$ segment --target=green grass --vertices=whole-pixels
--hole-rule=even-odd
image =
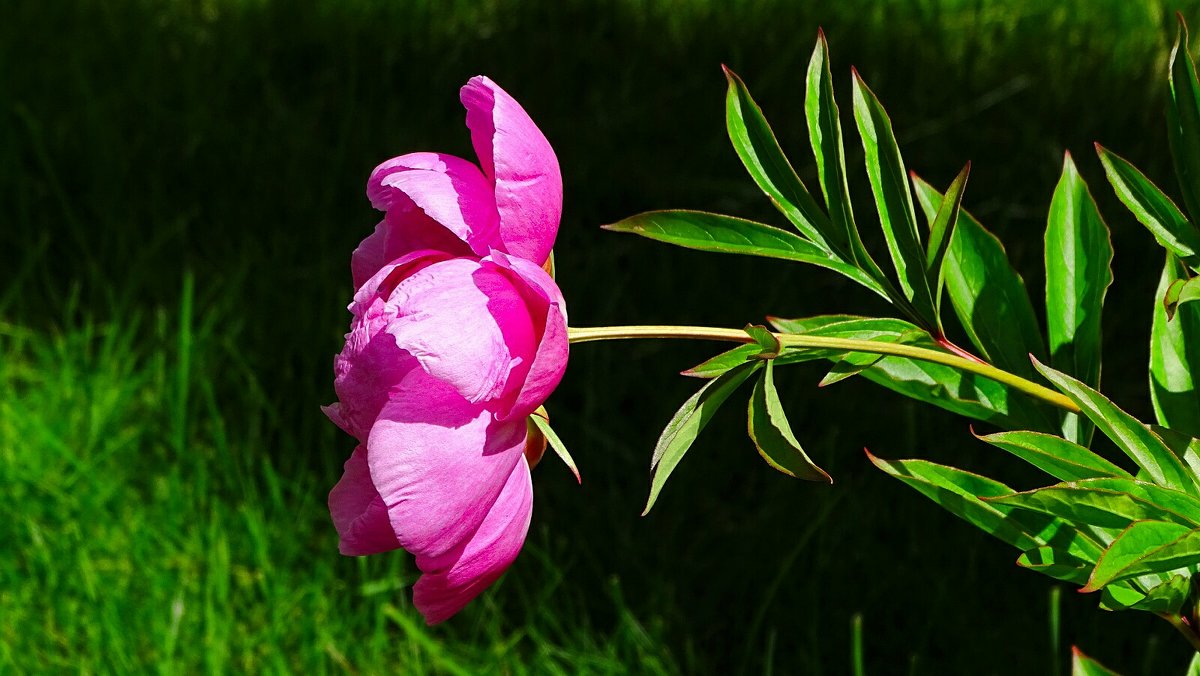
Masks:
[[[471,74],[489,73],[525,104],[556,147],[566,180],[566,209],[556,257],[574,323],[680,323],[737,326],[764,316],[881,309],[869,296],[817,271],[675,250],[596,228],[644,209],[689,206],[780,222],[743,172],[723,135],[721,62],[744,76],[805,178],[813,174],[800,119],[800,81],[818,24],[829,34],[843,112],[848,111],[848,65],[855,63],[891,113],[909,166],[943,185],[968,158],[975,164],[964,204],[1001,235],[1032,290],[1040,288],[1041,229],[1064,149],[1072,149],[1114,232],[1118,266],[1106,320],[1105,390],[1134,413],[1147,413],[1144,371],[1156,246],[1105,188],[1089,144],[1097,139],[1170,186],[1160,95],[1173,21],[1166,2],[895,0],[884,2],[495,0],[488,2],[232,0],[16,3],[0,29],[0,514],[0,672],[523,672],[848,673],[859,641],[868,673],[1046,673],[1072,642],[1109,666],[1152,674],[1184,665],[1187,649],[1155,618],[1097,612],[1093,599],[1065,592],[1049,612],[1050,581],[1013,566],[1014,554],[868,467],[859,450],[955,461],[1024,485],[1032,476],[972,440],[963,421],[901,401],[853,379],[816,393],[820,372],[799,368],[779,374],[785,402],[805,448],[838,482],[826,489],[787,480],[759,463],[731,404],[680,467],[651,516],[640,520],[654,436],[695,384],[675,374],[708,355],[704,345],[579,346],[549,410],[585,476],[581,487],[551,458],[535,472],[535,515],[529,546],[500,585],[447,625],[428,630],[408,604],[414,569],[403,554],[343,559],[323,502],[352,446],[317,410],[333,398],[329,365],[347,321],[349,252],[376,221],[361,192],[371,166],[390,155],[425,148],[471,155],[455,91]],[[851,170],[854,197],[866,197],[863,172]],[[1198,25],[1198,1],[1176,3]]]

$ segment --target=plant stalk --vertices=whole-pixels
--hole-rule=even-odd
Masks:
[[[1180,615],[1169,613],[1158,613],[1158,615],[1167,621],[1181,633],[1189,642],[1192,647],[1196,652],[1200,653],[1200,637],[1192,626],[1187,623]]]
[[[896,343],[800,334],[774,333],[783,348],[806,348],[829,349],[903,357],[940,364],[982,376],[1001,383],[1030,396],[1070,412],[1079,413],[1080,409],[1071,399],[1060,393],[979,360],[937,350]],[[575,343],[609,340],[653,338],[707,340],[741,343],[750,343],[754,340],[743,330],[692,326],[642,325],[641,326],[573,327],[568,329],[569,341]]]

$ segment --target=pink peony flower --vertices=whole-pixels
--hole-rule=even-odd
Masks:
[[[526,536],[532,512],[532,486],[525,445],[541,445],[529,437],[526,419],[549,395],[562,377],[568,354],[565,303],[554,281],[542,267],[551,252],[561,212],[562,186],[553,149],[519,104],[486,77],[475,77],[460,91],[481,168],[455,156],[416,152],[384,162],[370,176],[367,192],[373,206],[385,212],[384,218],[352,254],[352,271],[357,291],[349,309],[353,317],[345,346],[335,360],[336,403],[324,409],[329,417],[359,441],[328,501],[344,555],[364,555],[402,548],[414,554],[422,575],[414,587],[414,603],[430,625],[450,618],[502,574],[517,556]]]

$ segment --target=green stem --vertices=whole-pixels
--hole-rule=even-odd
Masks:
[[[1200,652],[1200,636],[1196,632],[1181,616],[1170,613],[1158,613],[1160,617],[1166,620],[1182,634],[1189,642],[1195,651]]]
[[[1065,395],[976,359],[931,349],[902,344],[801,334],[774,333],[783,348],[806,348],[829,349],[904,357],[944,365],[991,379],[1065,410],[1076,413],[1080,412],[1079,407]],[[579,328],[568,328],[569,342],[574,343],[608,340],[653,338],[708,340],[742,343],[750,343],[754,340],[743,330],[692,326],[645,325]]]

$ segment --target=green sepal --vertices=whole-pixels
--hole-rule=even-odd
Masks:
[[[582,482],[580,473],[575,462],[560,438],[552,428],[548,420],[536,413],[529,416],[529,419],[536,425],[538,429],[545,437],[549,445],[568,468],[576,478],[578,483]]]

